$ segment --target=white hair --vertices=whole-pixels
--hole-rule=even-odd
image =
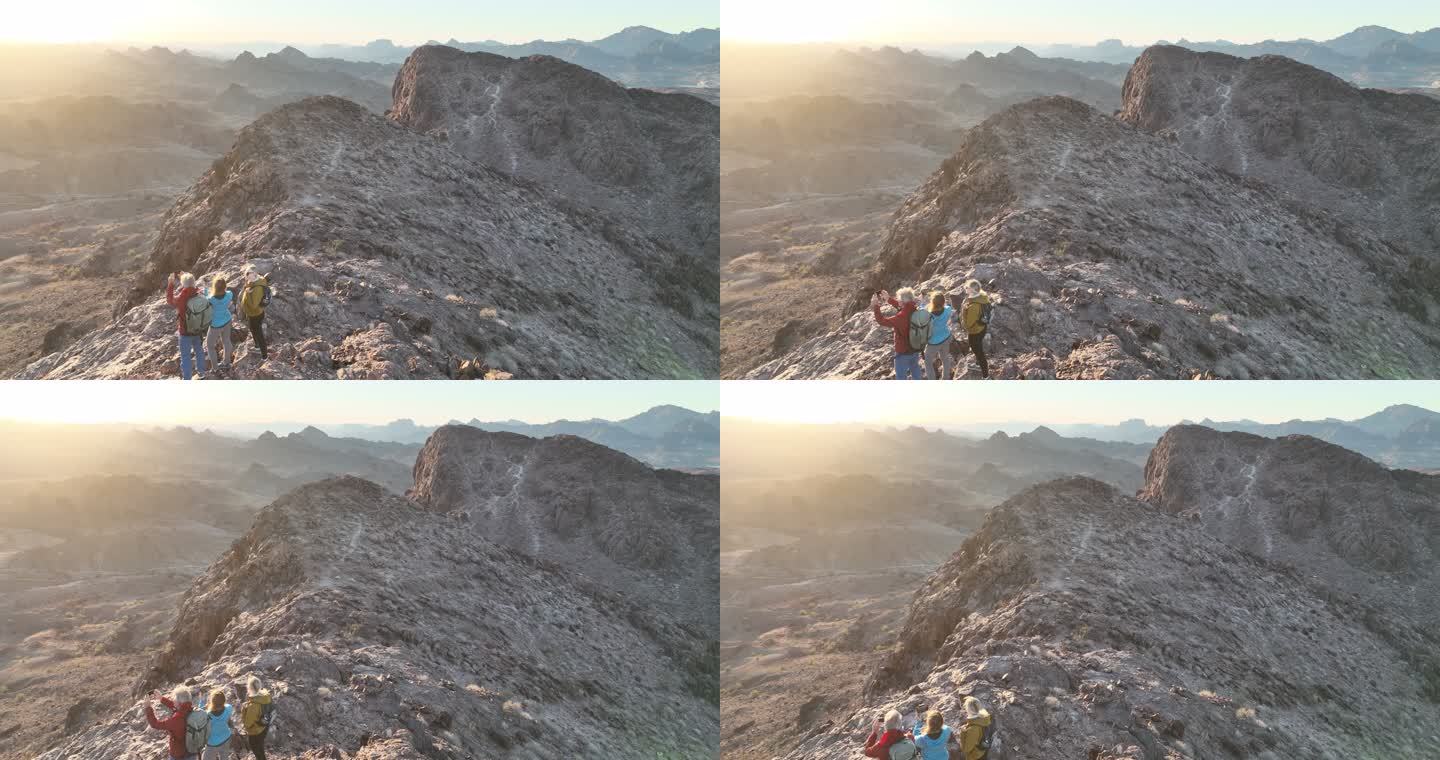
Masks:
[[[257,693],[262,690],[263,686],[261,679],[258,676],[252,675],[247,679],[247,692],[252,695]]]
[[[915,293],[913,289],[908,287],[898,289],[896,296],[898,300],[903,303],[914,302],[916,299]]]
[[[975,279],[970,279],[964,282],[963,288],[971,295],[979,293],[982,289],[981,283]]]
[[[964,701],[963,705],[966,715],[970,717],[978,717],[984,710],[982,703],[973,696],[967,696]]]
[[[886,730],[898,729],[902,716],[899,711],[892,709],[885,714],[884,726]]]
[[[180,276],[180,284],[182,288],[189,288],[195,286],[195,276],[189,272],[182,272]]]
[[[180,685],[175,687],[172,693],[172,700],[177,705],[184,703],[193,703],[193,695],[191,689],[185,685]]]

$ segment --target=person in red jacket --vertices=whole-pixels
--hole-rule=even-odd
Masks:
[[[171,698],[160,696],[158,691],[151,691],[147,696],[145,711],[147,722],[151,728],[164,731],[168,734],[168,745],[169,757],[173,760],[192,760],[198,756],[187,751],[185,742],[186,728],[186,720],[193,709],[191,690],[186,685],[176,686]],[[171,711],[170,716],[163,720],[158,719],[154,711],[153,701],[158,697],[162,705]]]
[[[896,379],[903,380],[923,380],[921,353],[923,347],[919,350],[914,349],[909,343],[910,319],[917,307],[914,291],[910,288],[901,288],[897,293],[898,298],[890,296],[889,291],[882,291],[872,296],[871,303],[872,311],[876,322],[893,330],[895,355],[894,360]],[[887,303],[898,311],[889,317],[882,315],[881,303]]]
[[[889,747],[907,737],[907,733],[900,730],[901,714],[895,710],[890,710],[884,717],[883,723],[878,720],[866,740],[864,752],[865,756],[882,760],[889,760]]]
[[[187,272],[177,274],[173,272],[167,280],[166,303],[177,311],[177,333],[179,339],[181,376],[186,380],[191,379],[193,366],[195,374],[201,379],[205,378],[203,356],[205,333],[187,336],[185,328],[186,305],[191,298],[200,294],[193,275]],[[177,280],[180,288],[176,290]]]

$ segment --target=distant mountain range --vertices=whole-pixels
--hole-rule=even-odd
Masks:
[[[546,423],[527,423],[519,420],[483,421],[473,418],[468,421],[451,420],[446,424],[462,424],[493,432],[510,432],[536,438],[558,435],[574,435],[622,452],[658,467],[709,468],[719,465],[719,411],[702,413],[671,405],[661,405],[622,420],[558,420]],[[442,425],[421,425],[410,419],[399,419],[385,424],[350,424],[307,426],[297,434],[312,443],[325,438],[335,441],[360,440],[383,446],[385,442],[393,444],[422,444]],[[293,438],[300,423],[276,422],[272,423],[225,426],[223,432],[244,435],[287,433]]]
[[[1179,40],[1173,44],[1193,50],[1225,53],[1242,57],[1281,55],[1325,70],[1359,84],[1376,87],[1437,87],[1440,80],[1440,27],[1408,34],[1380,26],[1364,26],[1330,40],[1267,40],[1256,43],[1236,43],[1225,40],[1201,41]],[[1042,55],[1123,64],[1133,62],[1147,46],[1130,46],[1117,39],[1111,39],[1089,46],[1059,45],[1038,46],[1036,50]]]
[[[1414,405],[1402,404],[1391,406],[1362,418],[1350,421],[1331,418],[1316,420],[1294,420],[1278,423],[1264,423],[1251,420],[1218,421],[1207,418],[1199,421],[1185,420],[1177,424],[1198,424],[1219,431],[1238,431],[1274,438],[1291,435],[1307,435],[1357,452],[1391,467],[1414,467],[1429,469],[1440,467],[1440,413]],[[1149,424],[1142,419],[1132,419],[1114,424],[1058,424],[1035,429],[1042,437],[1065,436],[1072,446],[1075,439],[1092,439],[1096,442],[1152,444],[1173,426]],[[998,428],[1013,431],[1019,426],[1017,425],[946,427],[952,432],[982,433]]]
[[[677,33],[666,32],[646,26],[632,26],[598,40],[535,40],[523,43],[506,43],[494,40],[464,41],[453,38],[445,41],[428,40],[425,45],[444,45],[468,52],[488,52],[514,58],[536,55],[549,55],[584,67],[631,86],[719,88],[719,28],[703,28]],[[322,59],[342,59],[346,61],[393,66],[404,62],[419,45],[401,44],[389,39],[377,39],[361,45],[323,44],[290,46],[273,42],[255,42],[242,45],[201,46],[201,52],[221,56],[278,54],[292,56],[296,53]]]

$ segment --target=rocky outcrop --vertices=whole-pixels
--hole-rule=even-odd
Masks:
[[[627,455],[567,434],[539,440],[511,433],[493,433],[451,424],[436,430],[419,454],[415,467],[415,485],[409,495],[423,508],[456,516],[469,531],[579,572],[611,588],[710,631],[719,625],[717,608],[719,533],[719,477],[653,469]]]
[[[1440,312],[1432,257],[1405,241],[1432,239],[1431,233],[1395,237],[1356,214],[1331,212],[1336,206],[1304,196],[1328,180],[1290,167],[1327,165],[1303,143],[1278,143],[1273,174],[1236,174],[1218,152],[1268,133],[1260,125],[1207,123],[1205,147],[1171,129],[1142,130],[1168,122],[1166,114],[1214,111],[1212,87],[1196,94],[1143,71],[1131,76],[1120,120],[1063,97],[1042,98],[1012,107],[967,132],[959,148],[896,212],[875,267],[854,291],[838,327],[814,335],[748,375],[752,378],[881,377],[890,373],[890,331],[875,324],[866,307],[872,292],[904,286],[958,293],[964,279],[980,279],[999,300],[987,345],[993,373],[1003,378],[1305,378],[1428,377],[1440,372]],[[1422,98],[1369,93],[1353,97],[1386,117],[1370,135],[1325,124],[1316,112],[1291,109],[1293,133],[1324,135],[1328,155],[1343,163],[1353,142],[1357,157],[1373,154],[1396,189],[1354,191],[1419,225],[1434,225],[1431,145],[1416,137],[1433,131],[1435,105]],[[1255,93],[1283,90],[1354,88],[1306,67],[1263,59],[1245,64],[1266,84]],[[1356,318],[1364,315],[1364,340],[1357,338]],[[1420,166],[1399,171],[1407,156]]]
[[[1032,487],[992,510],[984,525],[916,591],[896,645],[868,678],[866,707],[801,740],[787,758],[849,758],[877,714],[892,708],[911,713],[934,707],[958,725],[963,695],[975,695],[996,715],[1006,758],[1322,757],[1343,755],[1360,745],[1390,756],[1427,756],[1440,750],[1440,741],[1430,728],[1440,717],[1440,662],[1435,661],[1436,634],[1415,616],[1220,539],[1201,518],[1171,512],[1176,484],[1153,483],[1156,493],[1171,492],[1160,506],[1128,497],[1097,481],[1073,477]],[[1354,573],[1374,573],[1375,582],[1428,587],[1415,576],[1357,568]],[[1171,433],[1172,451],[1206,435],[1183,427]],[[1185,497],[1206,502],[1203,489]],[[1156,470],[1157,481],[1174,478]],[[1231,445],[1250,446],[1241,436]]]
[[[278,726],[271,735],[272,756],[303,757],[409,758],[698,756],[716,747],[716,631],[592,579],[578,566],[571,569],[486,538],[483,528],[497,525],[395,496],[369,481],[346,477],[303,486],[262,509],[250,530],[200,576],[185,595],[171,636],[135,694],[185,681],[205,691],[259,674],[277,696]],[[158,741],[133,708],[98,723],[42,756],[47,760],[81,757],[139,760],[152,756]],[[536,488],[541,474],[556,475],[576,441],[536,445],[528,465]],[[647,497],[644,466],[608,472],[608,484],[636,500]],[[440,480],[463,473],[426,465],[426,495],[457,492]],[[468,490],[485,481],[492,462],[481,460],[458,488]],[[456,433],[447,427],[428,452],[445,463],[455,461],[443,450]],[[693,523],[668,529],[702,531],[694,516],[672,511],[671,519]],[[493,436],[499,449],[517,445],[516,436]]]
[[[1339,591],[1360,596],[1373,605],[1432,626],[1440,622],[1440,606],[1431,595],[1417,595],[1415,590],[1440,584],[1440,477],[1386,468],[1352,451],[1303,435],[1271,439],[1243,433],[1221,433],[1202,426],[1185,425],[1172,428],[1158,442],[1146,467],[1146,484],[1138,497],[1165,511],[1193,519],[1219,540],[1271,562],[1286,565]]]
[[[270,269],[275,294],[265,320],[271,360],[263,363],[243,338],[234,376],[244,378],[443,378],[456,375],[460,360],[472,359],[520,378],[711,377],[717,372],[716,293],[705,280],[718,264],[684,256],[685,266],[664,240],[554,191],[472,161],[446,143],[377,116],[346,100],[323,96],[280,107],[245,128],[235,145],[169,210],[149,264],[109,324],[26,368],[24,378],[157,378],[178,375],[174,312],[162,302],[165,278],[177,269],[236,278],[248,264]]]
[[[1117,118],[1148,131],[1173,136],[1185,151],[1237,175],[1256,177],[1303,203],[1330,212],[1370,231],[1403,251],[1435,267],[1434,254],[1440,247],[1440,146],[1433,137],[1440,126],[1440,104],[1428,98],[1357,87],[1331,74],[1282,56],[1268,55],[1245,59],[1217,53],[1199,53],[1173,46],[1148,48],[1135,62],[1126,81],[1124,105]]]
[[[514,59],[483,52],[467,53],[448,47],[432,45],[419,48],[409,57],[396,79],[390,118],[417,131],[443,137],[462,154],[497,170],[534,181],[552,193],[584,206],[602,208],[624,232],[655,241],[661,250],[644,252],[644,260],[656,270],[676,269],[711,278],[697,281],[711,292],[718,291],[719,107],[692,96],[626,88],[588,69],[545,55]],[[688,294],[679,299],[687,303],[696,299]]]

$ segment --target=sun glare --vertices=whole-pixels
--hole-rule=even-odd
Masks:
[[[100,386],[121,381],[38,381],[8,384],[3,387],[4,398],[0,398],[0,418],[30,422],[70,424],[100,424],[125,422],[162,423],[176,415],[176,384],[160,382],[139,382],[127,384],[123,395],[102,390]]]
[[[7,4],[0,27],[0,40],[30,43],[70,43],[115,40],[126,36],[136,28],[136,22],[146,15],[143,3],[120,2],[115,0],[69,0],[60,2],[28,2]]]
[[[866,15],[857,3],[853,8],[849,2],[818,2],[814,0],[801,0],[779,3],[768,0],[725,0],[722,4],[722,33],[726,39],[749,42],[788,43],[805,43],[847,40],[863,35]]]
[[[721,389],[722,407],[726,416],[778,422],[821,424],[885,419],[887,409],[894,410],[896,394],[868,393],[867,383],[854,383],[834,381],[788,381],[784,382],[724,382]]]

